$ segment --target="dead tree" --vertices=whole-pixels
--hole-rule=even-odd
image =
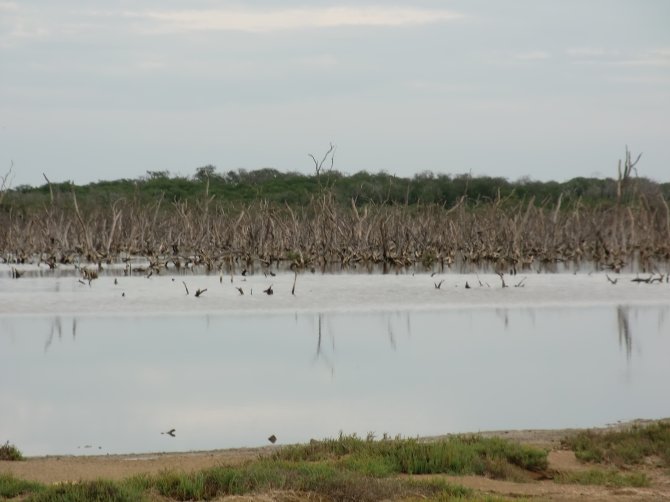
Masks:
[[[323,165],[327,160],[329,156],[331,160],[330,169],[328,170],[332,170],[334,163],[334,155],[335,147],[331,142],[328,150],[319,162],[312,153],[307,155],[313,160],[315,167],[315,171],[318,178],[323,170]]]
[[[12,172],[13,168],[13,161],[11,161],[10,168],[4,176],[0,176],[0,203],[2,203],[5,195],[9,189],[11,185]]]
[[[626,145],[624,162],[622,170],[622,162],[619,158],[618,167],[617,194],[617,203],[619,204],[631,178],[631,174],[634,170],[637,177],[637,170],[635,167],[640,159],[642,154],[641,152],[633,162],[631,153]]]

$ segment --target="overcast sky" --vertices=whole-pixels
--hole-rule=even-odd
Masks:
[[[613,176],[627,143],[634,153],[643,152],[638,175],[670,182],[670,0],[494,0],[338,2],[318,0],[303,1],[147,0],[122,1],[62,0],[0,0],[0,175],[14,163],[13,186],[43,184],[42,172],[53,181],[72,180],[78,183],[144,175],[147,170],[167,170],[174,174],[192,175],[198,166],[213,164],[219,171],[271,167],[284,171],[314,172],[308,153],[323,155],[331,141],[337,146],[335,168],[346,173],[383,170],[404,177],[426,170],[437,172],[563,180],[578,176]]]

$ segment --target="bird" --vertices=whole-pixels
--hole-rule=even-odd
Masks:
[[[275,444],[277,440],[277,438],[274,434],[268,437],[268,441],[273,444]]]
[[[170,437],[175,437],[175,431],[177,431],[173,428],[165,432],[161,432],[161,434],[166,434],[172,436]]]
[[[263,292],[267,294],[268,295],[273,295],[273,292],[272,285],[265,290]]]

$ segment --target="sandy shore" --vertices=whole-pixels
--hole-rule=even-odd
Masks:
[[[561,448],[561,439],[581,429],[558,429],[554,430],[516,430],[481,432],[482,436],[497,437],[549,449],[549,468],[544,479],[529,483],[495,480],[477,476],[442,476],[450,481],[482,492],[501,496],[538,498],[542,500],[610,500],[625,501],[670,500],[670,474],[665,470],[646,465],[640,467],[651,480],[651,486],[643,488],[612,488],[600,486],[586,486],[554,483],[550,478],[557,473],[589,469],[593,467],[579,462],[573,452]],[[236,465],[268,455],[282,447],[270,445],[266,447],[175,453],[165,453],[89,456],[65,456],[31,457],[19,462],[0,462],[0,473],[10,473],[19,478],[47,483],[70,482],[103,478],[117,480],[140,474],[153,474],[164,471],[190,472],[221,465]],[[631,422],[613,424],[605,428],[591,430],[613,430],[629,427],[634,424],[642,425],[654,422],[650,420],[638,420]],[[258,494],[242,499],[247,500],[284,500],[280,494]],[[432,440],[438,437],[432,437],[425,440]]]

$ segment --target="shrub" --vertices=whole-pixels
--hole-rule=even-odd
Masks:
[[[13,461],[17,461],[25,459],[22,454],[18,448],[11,444],[7,441],[4,445],[0,446],[0,460]]]

